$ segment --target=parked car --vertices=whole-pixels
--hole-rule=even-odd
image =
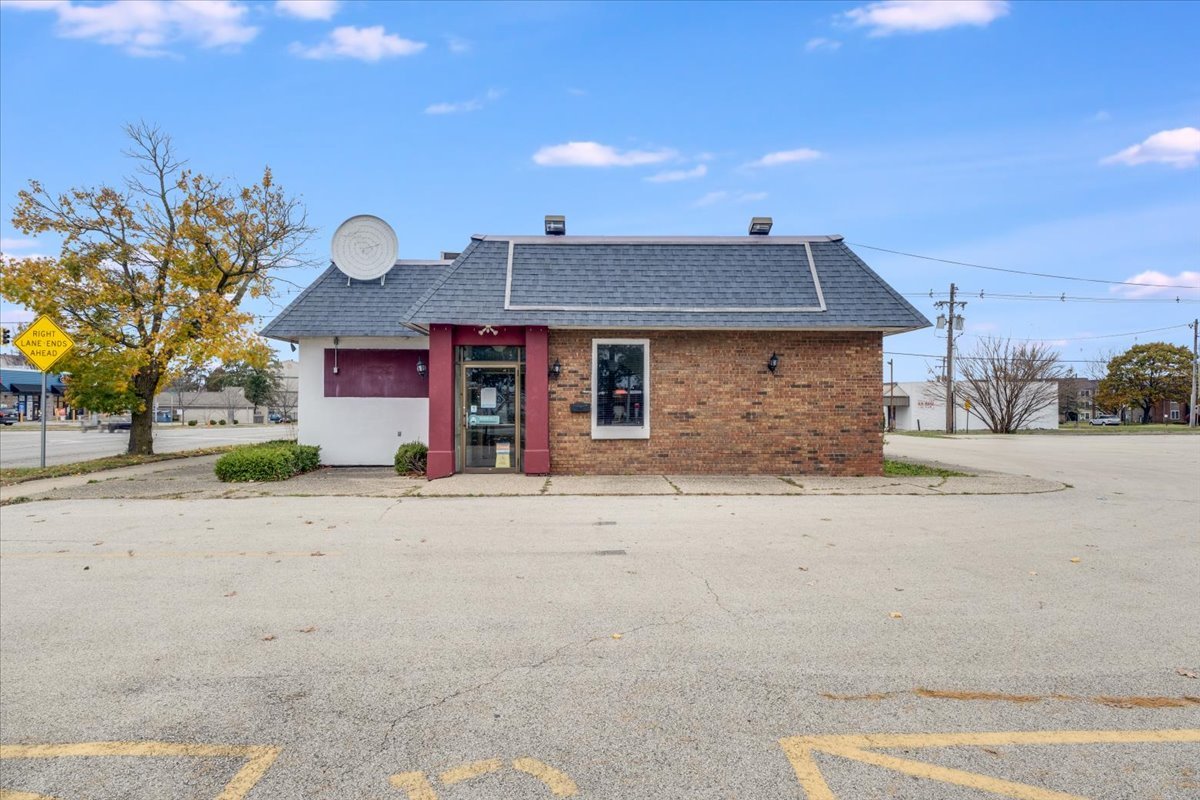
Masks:
[[[109,433],[113,433],[119,430],[131,430],[131,418],[127,416],[122,417],[110,417],[100,422],[100,427]]]
[[[19,414],[16,409],[5,407],[0,407],[0,424],[8,426],[15,424],[19,421]]]
[[[282,414],[279,412],[272,412],[267,416],[270,423],[291,423],[295,421],[290,416]]]
[[[1091,418],[1090,424],[1096,426],[1106,426],[1110,425],[1119,426],[1122,424],[1120,418],[1114,415],[1098,415]]]

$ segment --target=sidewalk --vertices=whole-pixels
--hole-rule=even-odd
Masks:
[[[0,488],[0,502],[11,502],[12,497],[36,500],[87,498],[152,499],[244,498],[268,496],[327,496],[402,497],[474,497],[578,495],[598,496],[681,495],[1014,495],[1053,492],[1067,487],[1061,482],[1017,475],[977,471],[969,477],[859,477],[706,475],[564,476],[536,477],[517,474],[463,474],[434,481],[401,477],[388,467],[324,468],[286,481],[265,483],[223,483],[214,478],[212,466],[218,456],[205,456],[123,468],[87,475],[40,480]]]

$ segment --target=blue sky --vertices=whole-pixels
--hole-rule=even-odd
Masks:
[[[250,182],[269,163],[280,184],[303,197],[317,230],[312,256],[325,259],[332,230],[347,216],[369,212],[388,220],[399,233],[401,258],[427,258],[465,247],[470,233],[539,233],[544,213],[565,213],[572,234],[741,234],[752,214],[773,216],[776,234],[842,233],[851,242],[986,265],[1118,281],[1200,285],[1200,70],[1194,53],[1200,3],[865,2],[784,4],[392,4],[383,2],[5,3],[0,4],[0,230],[7,254],[55,253],[55,242],[26,240],[8,223],[16,193],[30,177],[55,188],[115,181],[125,172],[121,124],[142,119],[162,125],[196,169]],[[953,279],[968,297],[964,351],[982,334],[1055,341],[1066,360],[1085,360],[1147,340],[1191,344],[1187,327],[1131,336],[1088,338],[1185,324],[1200,313],[1200,290],[1160,289],[1037,278],[958,267],[861,248],[858,253],[932,318],[930,291],[944,292]],[[944,352],[944,338],[928,330],[887,338],[885,350],[910,353]],[[988,299],[990,292],[1143,301],[1106,303]],[[897,379],[923,379],[930,359],[896,356]],[[23,318],[20,309],[4,308],[5,323]],[[253,310],[269,319],[277,310],[264,303]],[[315,270],[287,275],[307,285]]]

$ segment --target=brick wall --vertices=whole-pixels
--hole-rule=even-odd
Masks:
[[[870,332],[792,332],[620,331],[551,329],[548,358],[562,363],[561,377],[550,382],[549,416],[551,471],[560,474],[670,474],[881,475],[882,466],[882,335]],[[591,344],[593,338],[648,338],[650,342],[650,438],[646,440],[592,440],[590,414],[570,413],[571,402],[591,402]],[[779,354],[779,368],[774,376],[765,367],[772,352]]]

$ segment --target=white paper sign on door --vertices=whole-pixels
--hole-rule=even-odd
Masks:
[[[497,389],[493,387],[486,387],[481,389],[480,403],[481,409],[495,409],[497,406]]]

